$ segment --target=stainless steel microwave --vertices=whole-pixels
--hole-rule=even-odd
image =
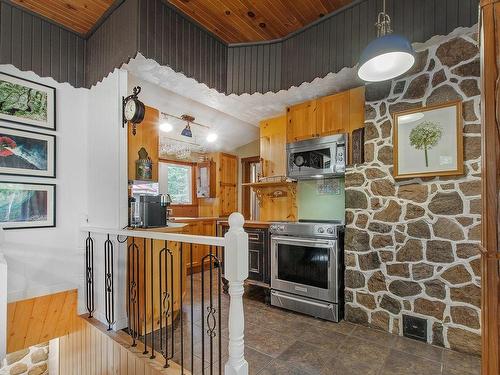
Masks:
[[[348,138],[348,134],[339,134],[329,136],[301,141],[293,143],[287,144],[286,148],[287,156],[287,177],[298,180],[303,179],[311,179],[325,177],[343,176],[345,173],[347,153]]]

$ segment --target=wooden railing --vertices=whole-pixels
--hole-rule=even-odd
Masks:
[[[230,229],[224,237],[214,237],[149,231],[126,230],[107,228],[83,227],[82,231],[85,235],[85,307],[90,319],[97,319],[108,326],[108,330],[117,330],[125,328],[130,336],[131,345],[144,344],[144,353],[155,359],[157,355],[163,356],[165,369],[172,361],[181,366],[181,375],[194,371],[195,331],[201,328],[201,362],[208,362],[207,368],[196,369],[202,373],[234,375],[248,375],[248,364],[244,357],[244,335],[243,284],[248,275],[248,235],[243,231],[244,217],[238,213],[233,213],[229,218]],[[193,248],[197,245],[210,246],[210,252],[201,259],[202,269],[200,281],[194,280],[194,274],[186,275],[186,263],[193,260]],[[222,319],[228,319],[228,359],[223,367],[222,361],[221,334]],[[227,283],[229,296],[229,313],[222,316],[222,282]],[[120,318],[122,310],[126,316],[125,323]],[[193,286],[195,282],[202,287],[198,290]]]

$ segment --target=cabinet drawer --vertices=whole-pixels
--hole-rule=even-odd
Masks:
[[[264,242],[264,238],[265,232],[262,230],[248,229],[244,230],[247,232],[249,242],[262,243]]]

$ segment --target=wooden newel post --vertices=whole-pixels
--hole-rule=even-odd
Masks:
[[[243,230],[244,218],[240,213],[234,212],[229,217],[229,229],[225,236],[226,243],[225,250],[224,273],[229,285],[230,304],[229,315],[229,358],[225,366],[225,375],[248,375],[248,364],[244,357],[244,312],[243,305],[244,281],[248,276],[248,235]]]

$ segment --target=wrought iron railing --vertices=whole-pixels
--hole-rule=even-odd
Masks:
[[[181,367],[181,373],[222,374],[233,374],[244,375],[248,373],[248,365],[244,357],[244,347],[243,283],[248,275],[248,238],[243,229],[244,218],[238,212],[229,217],[230,229],[224,237],[216,237],[134,230],[120,230],[87,227],[82,229],[85,234],[85,276],[86,280],[85,298],[88,317],[101,320],[107,324],[109,330],[125,329],[134,348],[141,341],[144,345],[144,354],[153,359],[159,355],[163,357],[164,367],[169,367],[173,361]],[[222,329],[224,319],[228,319],[228,358],[224,365]],[[127,301],[125,309],[126,323],[117,324],[116,314],[120,309],[119,300],[124,297]],[[201,271],[197,275],[193,271],[194,260],[201,264]],[[125,274],[123,286],[118,282],[117,270]],[[208,253],[199,255],[198,246],[208,246]],[[227,296],[222,293],[223,278],[229,287]],[[99,254],[98,247],[102,240],[103,254]],[[98,267],[102,261],[103,267],[99,272]],[[191,268],[188,275],[187,268],[188,263]],[[104,306],[98,306],[102,299]]]

